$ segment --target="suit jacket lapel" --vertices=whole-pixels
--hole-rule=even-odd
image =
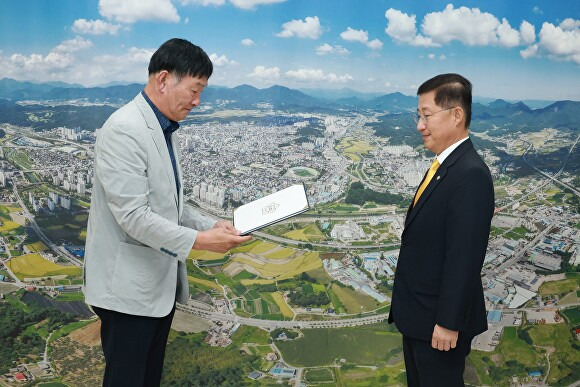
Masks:
[[[412,205],[412,201],[407,214],[405,225],[405,230],[409,226],[428,199],[431,194],[437,187],[447,174],[448,168],[456,162],[465,152],[473,147],[471,140],[469,139],[461,144],[449,155],[438,169],[434,176],[425,189],[414,207]]]
[[[134,98],[137,105],[142,112],[148,126],[151,131],[152,138],[163,162],[164,169],[172,187],[175,187],[176,185],[173,169],[167,145],[161,127],[157,118],[148,103],[140,93]],[[174,199],[177,206],[179,202],[178,194],[174,188],[173,190],[174,194]]]
[[[177,169],[177,173],[180,184],[179,183],[178,202],[178,207],[179,219],[181,219],[181,215],[183,210],[183,183],[182,170],[180,160],[180,151],[179,140],[177,136],[176,132],[173,132],[171,139],[173,149],[176,162]]]

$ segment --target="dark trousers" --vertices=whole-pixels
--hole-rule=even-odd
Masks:
[[[92,307],[94,311],[101,319],[101,334],[102,348],[106,363],[103,386],[110,387],[126,387],[159,386],[161,378],[166,345],[175,309],[175,305],[172,310],[167,316],[158,318],[130,315],[96,307]]]
[[[431,347],[431,343],[423,340],[415,339],[403,335],[403,348],[406,371],[407,383],[409,387],[429,387],[433,386],[450,387],[464,386],[463,375],[465,367],[465,360],[470,351],[472,337],[462,337],[460,332],[456,348],[445,351],[440,351]]]

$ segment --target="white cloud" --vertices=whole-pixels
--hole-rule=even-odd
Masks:
[[[316,53],[319,55],[332,54],[347,55],[351,53],[345,48],[339,45],[337,45],[333,46],[327,43],[322,44],[324,45],[318,46],[316,49]]]
[[[477,8],[460,7],[455,9],[452,4],[448,4],[444,10],[440,12],[433,12],[425,15],[422,24],[422,30],[424,34],[428,36],[435,42],[441,44],[445,44],[457,40],[467,45],[488,45],[496,43],[498,40],[496,31],[501,22],[493,15],[486,12],[482,12]]]
[[[435,59],[435,55],[434,53],[430,53],[429,55],[428,53],[428,58],[432,60],[433,59]]]
[[[278,67],[274,67],[268,68],[264,66],[256,66],[253,72],[248,76],[264,81],[274,81],[280,79],[280,70]]]
[[[532,10],[535,14],[539,14],[537,15],[543,14],[543,12],[538,6],[534,6]]]
[[[222,67],[228,65],[234,65],[238,64],[238,62],[231,60],[229,60],[225,54],[220,56],[219,57],[216,53],[212,53],[209,57],[213,64],[217,67]]]
[[[416,26],[416,16],[412,15],[410,16],[398,10],[391,8],[385,12],[385,17],[387,18],[388,22],[385,32],[398,43],[410,44],[410,45],[427,47],[434,46],[440,46],[432,42],[430,38],[425,37],[421,35],[417,35]]]
[[[555,60],[572,61],[580,65],[580,21],[572,19],[565,19],[558,27],[548,22],[543,23],[542,27],[538,35],[538,42],[519,52],[523,59],[539,56],[546,56]]]
[[[287,1],[288,0],[229,0],[233,5],[239,8],[246,9],[254,9],[256,6],[280,3]]]
[[[252,39],[246,38],[241,40],[241,44],[245,46],[254,46],[255,44],[255,43]]]
[[[537,56],[538,52],[538,46],[539,45],[535,44],[525,49],[520,51],[520,54],[522,58],[526,59],[528,58]]]
[[[350,28],[352,27],[347,27],[347,30],[343,31],[340,36],[343,40],[351,42],[357,42],[361,43],[365,45],[373,50],[378,50],[382,48],[383,44],[380,40],[376,39],[369,41],[368,32],[363,30],[357,30]]]
[[[283,24],[282,27],[283,30],[275,36],[286,38],[294,37],[316,39],[320,37],[322,33],[320,22],[318,16],[312,17],[306,17],[304,21],[300,20],[292,20]]]
[[[52,51],[45,56],[38,54],[33,54],[26,56],[18,53],[13,55],[9,58],[2,60],[2,67],[8,70],[9,74],[11,69],[16,68],[31,74],[47,71],[61,70],[73,63],[73,57],[68,53],[56,52]]]
[[[286,0],[228,0],[235,7],[247,10],[254,9],[260,5],[265,5],[285,2]],[[183,5],[191,4],[203,6],[221,6],[225,4],[227,0],[180,0]]]
[[[497,34],[500,46],[511,48],[520,45],[520,33],[509,25],[509,23],[504,17],[502,20],[502,24],[497,27]]]
[[[225,4],[225,0],[182,0],[181,2],[183,5],[192,4],[204,6],[220,6]]]
[[[348,41],[354,41],[359,42],[365,44],[368,40],[368,32],[363,30],[357,30],[353,29],[350,27],[348,27],[347,30],[343,31],[340,35],[343,40]]]
[[[106,64],[112,67],[123,67],[123,65],[128,63],[137,64],[148,64],[152,55],[156,51],[153,49],[147,49],[134,47],[130,47],[125,54],[119,56],[111,55],[101,55],[94,58],[94,61],[101,64]]]
[[[333,73],[326,74],[320,69],[300,69],[296,70],[290,70],[285,73],[285,77],[291,78],[300,82],[311,82],[309,81],[317,82],[321,81],[335,83],[345,83],[354,80],[354,78],[348,74],[341,75],[337,75]]]
[[[138,21],[151,21],[172,22],[176,23],[181,21],[176,9],[171,2],[171,0],[99,0],[99,11],[101,15],[108,19],[123,23],[134,23]]]
[[[69,53],[75,52],[92,46],[92,42],[89,40],[83,38],[83,37],[78,36],[73,39],[64,41],[57,46],[53,50],[54,52]]]
[[[563,30],[571,30],[578,29],[580,26],[580,20],[576,20],[571,18],[565,18],[560,24],[560,28]]]
[[[95,20],[77,19],[73,24],[72,28],[73,32],[83,34],[99,35],[106,34],[116,35],[121,27],[121,25],[109,23],[99,19]]]
[[[534,42],[536,38],[535,31],[535,27],[530,23],[524,20],[521,24],[520,29],[520,35],[523,42],[527,44],[530,44]]]
[[[367,45],[367,46],[373,50],[378,50],[382,48],[383,44],[379,39],[373,39],[373,40],[368,42]]]
[[[190,17],[186,17],[184,20],[184,24],[188,24],[190,19],[188,18]]]
[[[387,87],[392,87],[392,84],[389,82],[385,82],[384,86]]]
[[[389,20],[385,31],[397,43],[428,47],[439,46],[455,41],[471,46],[477,46],[496,45],[509,48],[532,42],[535,37],[534,28],[530,23],[524,21],[518,30],[513,28],[505,17],[501,21],[491,13],[481,11],[477,8],[460,7],[455,9],[452,4],[448,4],[443,11],[429,13],[425,15],[421,24],[421,35],[417,31],[415,15],[408,15],[392,8],[386,11],[385,17]]]
[[[0,65],[3,69],[5,75],[16,79],[20,79],[24,76],[28,79],[45,81],[48,80],[67,80],[68,74],[66,70],[70,69],[76,62],[75,53],[92,46],[92,42],[79,36],[62,42],[45,55],[35,53],[28,55],[24,55],[19,53],[15,53],[7,57],[0,56]]]
[[[541,51],[544,52],[554,59],[569,61],[573,61],[578,64],[580,64],[580,23],[576,22],[574,23],[575,27],[569,30],[570,24],[565,25],[566,29],[559,26],[557,27],[550,23],[544,22],[539,34],[539,41],[538,45]]]
[[[448,58],[443,54],[442,53],[439,57],[439,60],[445,60]]]

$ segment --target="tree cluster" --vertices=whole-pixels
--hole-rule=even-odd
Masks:
[[[45,341],[37,332],[26,329],[46,319],[45,329],[49,332],[64,324],[74,321],[74,316],[63,313],[55,309],[43,308],[35,308],[28,313],[9,303],[2,303],[0,306],[0,373],[5,373],[12,365],[12,361],[16,361],[28,355],[40,353],[44,351]]]
[[[318,294],[314,293],[306,294],[301,291],[294,291],[289,294],[289,297],[292,303],[303,307],[318,306],[329,304],[330,300],[328,296],[325,292],[318,293]]]
[[[381,204],[396,204],[400,203],[406,199],[400,195],[392,194],[388,192],[383,193],[374,191],[368,188],[364,188],[363,184],[359,182],[354,182],[351,186],[346,197],[345,202],[348,204],[364,205],[367,202],[373,202]]]
[[[297,338],[299,334],[297,332],[290,330],[282,328],[277,328],[270,332],[270,334],[271,338],[276,339],[281,333],[285,333],[287,338],[289,339],[293,339]]]

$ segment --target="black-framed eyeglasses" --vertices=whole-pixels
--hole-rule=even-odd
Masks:
[[[412,115],[413,119],[416,124],[419,124],[419,122],[424,122],[422,123],[427,124],[430,117],[440,112],[446,111],[455,108],[455,106],[440,110],[430,114],[425,114],[421,112],[413,112]]]

